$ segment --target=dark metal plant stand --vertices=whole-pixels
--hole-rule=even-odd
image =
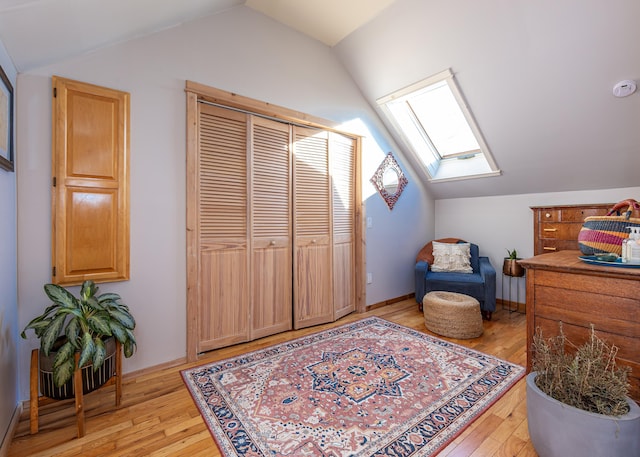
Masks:
[[[525,276],[525,270],[516,261],[520,259],[513,259],[505,258],[504,261],[502,275],[502,310],[508,309],[510,313],[514,312],[525,313],[526,308],[524,312],[519,310],[520,304],[520,278]],[[508,301],[505,300],[505,283],[508,282]],[[512,282],[515,281],[516,302],[513,301],[513,287]]]
[[[33,349],[31,355],[30,380],[30,433],[33,434],[37,433],[39,428],[39,406],[55,401],[57,400],[40,394],[39,389],[39,349]],[[85,420],[82,369],[80,368],[75,370],[73,377],[73,385],[75,401],[75,408],[77,423],[77,434],[78,438],[85,436]],[[101,385],[98,389],[115,384],[115,406],[119,407],[121,403],[122,389],[122,350],[121,343],[116,340],[115,362],[114,373],[105,383]],[[80,356],[76,352],[75,359],[77,365]]]

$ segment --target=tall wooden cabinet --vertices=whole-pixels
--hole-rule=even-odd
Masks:
[[[329,322],[356,310],[356,213],[355,199],[357,139],[330,130],[297,125],[201,102],[191,93],[190,100],[196,111],[189,116],[189,137],[187,174],[188,200],[187,228],[188,256],[188,346],[190,359],[201,352],[289,330]]]
[[[614,204],[587,204],[581,205],[537,206],[531,208],[533,212],[534,234],[534,255],[565,250],[575,250],[579,249],[577,239],[585,218],[591,216],[604,216]]]
[[[563,323],[563,330],[568,339],[578,346],[588,339],[591,325],[595,328],[596,334],[608,343],[618,347],[617,362],[632,369],[629,376],[630,396],[640,402],[640,269],[587,264],[579,259],[581,252],[572,250],[564,251],[535,256],[518,262],[527,269],[526,305],[527,313],[527,369],[531,370],[531,354],[534,335],[537,329],[541,330],[545,339],[559,334],[559,322]]]

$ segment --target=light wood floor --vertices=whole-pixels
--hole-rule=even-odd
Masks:
[[[183,383],[179,371],[185,368],[225,358],[362,318],[368,315],[375,315],[400,324],[427,332],[414,299],[375,309],[365,314],[352,314],[333,324],[280,334],[208,353],[195,364],[178,366],[135,377],[124,378],[122,406],[115,411],[113,387],[107,387],[86,396],[86,437],[76,439],[76,426],[73,404],[68,401],[54,403],[41,408],[40,433],[29,436],[28,410],[23,414],[9,450],[9,457],[46,456],[186,456],[193,457],[221,455]],[[523,378],[516,385],[441,452],[439,457],[499,456],[522,457],[536,455],[528,436],[526,417],[525,386]],[[484,323],[484,333],[479,339],[453,341],[525,366],[526,331],[524,315],[500,310],[494,314],[492,321]]]

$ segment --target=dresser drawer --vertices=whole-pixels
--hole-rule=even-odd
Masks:
[[[605,215],[608,211],[609,206],[603,207],[587,207],[579,208],[561,209],[561,220],[565,222],[577,222],[582,223],[586,217],[592,216]]]
[[[562,217],[562,211],[558,209],[548,208],[539,208],[538,211],[538,220],[540,223],[545,222],[556,222],[561,221]]]
[[[548,239],[539,239],[534,247],[535,251],[538,253],[545,253],[564,250],[578,250],[579,246],[577,240],[570,240]]]
[[[576,240],[577,240],[578,234],[582,227],[582,224],[564,223],[544,222],[540,224],[540,229],[539,238],[544,239]]]
[[[556,271],[541,270],[536,272],[536,286],[586,292],[597,297],[601,302],[594,306],[609,314],[614,313],[621,310],[610,310],[618,303],[618,299],[625,300],[633,300],[636,304],[622,310],[625,319],[640,323],[640,279],[632,281],[613,277],[605,277],[589,274],[572,273]],[[635,272],[635,268],[628,270]],[[619,271],[625,272],[626,268]]]

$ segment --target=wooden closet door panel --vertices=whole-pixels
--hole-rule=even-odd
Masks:
[[[247,248],[245,240],[240,240],[236,243],[229,241],[218,244],[211,242],[206,245],[201,252],[200,263],[202,281],[200,291],[200,313],[199,317],[200,331],[200,352],[206,351],[234,344],[248,340],[249,321],[248,302]]]
[[[355,309],[355,296],[354,269],[354,259],[353,254],[354,248],[353,243],[340,243],[334,245],[333,252],[333,281],[334,321],[354,311]]]
[[[251,338],[254,339],[292,329],[292,260],[291,237],[291,175],[290,148],[291,126],[282,123],[252,116],[251,121],[252,129],[250,155],[251,181],[251,237],[252,245],[251,272],[251,312],[252,329]]]
[[[356,180],[355,173],[355,162],[356,140],[337,133],[331,132],[329,139],[332,203],[333,256],[332,260],[333,272],[333,288],[334,320],[342,317],[354,311],[356,302],[355,281],[355,230],[354,189]]]
[[[294,328],[301,328],[333,321],[331,245],[331,233],[330,188],[328,162],[328,133],[324,131],[294,126],[294,252]]]
[[[207,105],[199,104],[199,125],[197,166],[198,182],[196,193],[198,202],[197,221],[199,261],[198,328],[200,352],[248,340],[250,331],[249,296],[247,288],[249,271],[247,184],[247,115]]]
[[[99,282],[129,280],[129,113],[130,97],[128,93],[54,76],[52,80],[53,89],[52,168],[54,186],[52,194],[52,282],[65,285],[81,284],[85,279]]]
[[[89,272],[112,271],[117,261],[116,254],[112,248],[118,244],[117,208],[118,204],[117,189],[97,189],[67,186],[65,192],[67,200],[65,217],[66,221],[66,230],[65,237],[68,248],[64,254],[66,274],[67,277],[81,277]],[[97,239],[102,240],[100,244],[92,243]]]
[[[280,247],[271,245],[261,248],[254,248],[252,277],[260,279],[252,282],[252,330],[251,339],[254,339],[292,329],[292,315],[291,250],[288,244]]]
[[[310,242],[305,245],[300,245],[296,247],[294,293],[295,300],[294,313],[294,327],[297,329],[334,321],[333,315],[332,296],[330,287],[331,281],[331,271],[326,267],[330,260],[330,247],[322,242]]]

